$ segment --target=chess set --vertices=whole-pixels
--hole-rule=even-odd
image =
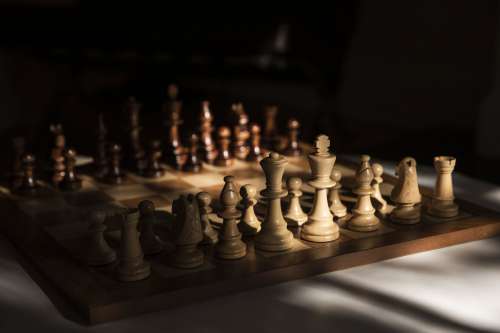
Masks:
[[[240,291],[347,268],[493,236],[500,233],[500,216],[492,211],[454,197],[452,175],[456,161],[451,155],[434,157],[437,179],[434,189],[419,187],[416,160],[407,156],[398,163],[395,176],[385,174],[382,165],[371,162],[369,155],[361,155],[359,162],[337,159],[328,136],[319,134],[312,145],[299,142],[299,121],[290,118],[287,138],[277,136],[275,118],[278,108],[269,106],[261,141],[261,126],[249,123],[249,117],[241,103],[233,104],[233,110],[237,120],[233,128],[222,126],[217,129],[217,139],[213,139],[213,116],[208,102],[201,102],[199,129],[189,135],[188,146],[184,146],[179,137],[182,104],[177,98],[177,87],[172,85],[163,108],[168,135],[166,142],[153,140],[146,153],[141,142],[140,105],[134,98],[129,98],[125,109],[130,119],[126,146],[107,141],[107,131],[102,115],[97,120],[96,154],[90,162],[84,164],[74,149],[67,147],[62,125],[50,126],[54,138],[49,160],[44,164],[24,149],[23,140],[15,139],[13,167],[0,190],[0,208],[5,216],[2,229],[23,256],[23,265],[64,314],[73,311],[87,323],[94,324],[154,311]]]

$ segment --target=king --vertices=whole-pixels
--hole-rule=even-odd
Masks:
[[[308,158],[312,174],[311,180],[308,182],[315,190],[313,205],[307,221],[302,227],[301,236],[302,239],[313,242],[328,242],[338,239],[339,235],[339,227],[333,220],[333,216],[330,211],[327,197],[329,188],[335,186],[336,182],[332,180],[330,176],[336,160],[336,156],[329,153],[330,139],[325,135],[319,135],[316,139],[314,148],[315,152],[308,155]]]

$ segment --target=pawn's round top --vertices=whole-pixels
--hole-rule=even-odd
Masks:
[[[70,148],[66,150],[66,158],[70,159],[71,158],[75,158],[76,154],[76,151],[73,149]]]
[[[242,113],[240,114],[239,115],[238,120],[238,124],[240,125],[244,125],[248,124],[249,120],[249,118],[247,114],[246,113]]]
[[[275,152],[271,152],[269,155],[269,157],[273,160],[279,160],[280,156],[279,153]]]
[[[235,178],[235,177],[231,175],[228,175],[223,178],[223,179],[225,183],[232,182],[234,182]]]
[[[30,153],[25,153],[22,158],[22,162],[26,164],[30,164],[35,162],[35,157],[34,155]]]
[[[193,132],[194,133],[191,133],[189,137],[189,141],[191,144],[192,145],[196,145],[194,144],[198,143],[198,138],[197,134]]]
[[[299,191],[302,185],[302,179],[299,177],[291,177],[287,179],[287,188],[291,191]]]
[[[251,126],[250,130],[252,134],[259,134],[261,131],[261,129],[259,125],[255,123],[252,123]]]
[[[296,129],[300,128],[300,124],[298,120],[294,118],[292,118],[288,120],[288,128],[291,129]]]
[[[197,199],[200,205],[200,206],[205,207],[209,206],[212,200],[210,194],[206,192],[199,192],[196,196]]]
[[[370,161],[370,156],[368,155],[361,155],[360,159],[362,163],[363,162],[367,162]]]
[[[375,177],[381,177],[383,174],[384,170],[382,165],[378,163],[374,163],[373,165],[372,163],[372,168],[374,176]]]
[[[332,171],[330,178],[337,183],[342,179],[342,174],[339,168],[333,168]]]
[[[240,194],[243,198],[247,198],[251,199],[255,198],[257,194],[257,190],[255,186],[250,184],[246,184],[240,188]]]
[[[231,130],[227,127],[225,126],[223,126],[218,128],[218,136],[221,138],[229,138],[231,134]]]
[[[140,202],[138,206],[138,209],[142,216],[143,215],[149,215],[154,213],[155,209],[154,203],[152,201],[148,200],[144,200]]]
[[[111,144],[110,149],[111,153],[120,153],[121,151],[121,146],[119,144],[113,143],[115,144]]]

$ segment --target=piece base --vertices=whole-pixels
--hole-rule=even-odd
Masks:
[[[118,269],[117,274],[117,278],[119,281],[126,282],[131,282],[136,281],[143,280],[150,276],[151,271],[150,266],[150,264],[146,262],[143,262],[141,266],[136,268],[134,272],[130,273],[123,272]]]

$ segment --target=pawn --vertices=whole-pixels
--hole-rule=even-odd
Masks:
[[[238,194],[232,189],[234,185],[230,186],[225,186],[221,192],[220,199],[223,209],[220,215],[223,219],[223,222],[220,236],[215,248],[215,254],[218,258],[225,259],[238,259],[246,256],[247,248],[245,243],[241,239],[242,235],[238,229],[237,223],[237,219],[241,217],[241,213],[236,208],[238,201]]]
[[[81,179],[77,176],[75,171],[76,163],[76,152],[72,149],[68,149],[65,154],[65,170],[64,177],[61,183],[62,189],[70,191],[78,190],[82,187],[82,183]]]
[[[110,147],[110,155],[108,172],[106,176],[106,181],[111,184],[118,185],[123,183],[125,177],[121,169],[121,146],[117,144],[112,144]]]
[[[248,148],[246,144],[250,136],[248,129],[248,115],[243,111],[238,114],[238,124],[234,127],[233,134],[234,136],[233,141],[233,145],[232,149],[233,151],[233,155],[237,158],[241,160],[245,160],[248,154]]]
[[[138,208],[140,215],[139,219],[141,232],[139,239],[143,250],[145,255],[150,255],[160,253],[163,249],[163,243],[159,238],[154,232],[154,226],[156,222],[155,209],[154,203],[148,200],[144,200],[139,203]]]
[[[254,123],[253,123],[250,128],[251,137],[250,138],[251,144],[250,142],[250,147],[249,152],[246,159],[248,161],[255,161],[259,162],[262,157],[262,152],[260,144],[261,140],[261,129],[259,125]]]
[[[185,171],[194,172],[200,172],[202,168],[202,165],[201,161],[198,156],[198,148],[199,150],[198,141],[198,136],[194,133],[193,132],[190,136],[189,141],[189,154],[186,162],[183,167],[184,172]]]
[[[383,166],[378,163],[374,163],[372,166],[374,177],[372,184],[373,191],[370,197],[375,200],[376,204],[377,211],[384,215],[388,212],[388,206],[387,202],[383,197],[380,190],[380,184],[382,184],[383,180],[382,176],[384,172]]]
[[[164,169],[160,164],[160,160],[162,156],[161,145],[159,140],[153,140],[150,144],[147,160],[147,166],[145,171],[144,176],[150,178],[158,178],[164,176]]]
[[[213,213],[210,205],[212,200],[209,193],[205,192],[199,192],[196,196],[200,212],[200,217],[202,228],[203,235],[203,239],[202,244],[209,245],[217,243],[218,239],[218,233],[214,230],[210,221],[209,214]]]
[[[217,142],[218,144],[218,154],[215,160],[214,164],[217,166],[228,167],[234,165],[234,160],[230,150],[230,142],[231,132],[228,127],[219,127],[217,132],[218,136]]]
[[[300,204],[300,197],[302,196],[302,192],[300,189],[302,185],[302,179],[298,177],[290,177],[287,181],[287,188],[289,196],[289,205],[286,213],[284,217],[287,222],[289,226],[297,227],[303,225],[307,220],[307,214],[304,213]]]
[[[109,264],[115,261],[117,257],[116,255],[116,251],[110,247],[104,237],[104,232],[107,228],[105,224],[106,214],[102,211],[95,211],[90,216],[91,221],[88,230],[88,239],[87,252],[85,258],[88,265],[93,266],[99,266]]]
[[[142,280],[148,277],[151,272],[150,264],[144,260],[144,256],[139,239],[138,229],[137,228],[139,220],[139,213],[137,209],[135,209],[128,212],[123,218],[123,223],[121,228],[120,261],[117,270],[117,276],[120,281],[127,282]]]
[[[36,160],[34,155],[25,152],[21,160],[21,166],[23,175],[21,184],[18,190],[21,194],[31,195],[36,194],[37,190],[37,185],[34,172],[35,168],[35,162]]]
[[[253,235],[257,234],[261,228],[261,223],[255,214],[254,207],[257,202],[256,195],[257,197],[257,191],[256,187],[250,184],[246,184],[240,188],[240,194],[242,198],[241,202],[243,207],[242,217],[238,225],[238,227],[241,233],[246,236]]]
[[[171,264],[175,267],[185,269],[195,268],[203,265],[204,259],[204,253],[198,249],[198,244],[203,241],[203,237],[199,207],[197,201],[193,195],[181,195],[178,199],[174,200],[172,207],[172,212],[175,216],[174,233],[174,238],[175,250],[171,258]]]
[[[339,192],[342,187],[340,180],[342,179],[342,175],[341,171],[337,168],[333,168],[330,178],[336,183],[330,190],[328,194],[328,199],[330,210],[334,216],[338,218],[344,218],[347,214],[347,209],[345,205],[341,201]]]
[[[288,129],[288,143],[284,153],[287,156],[300,156],[302,152],[300,147],[299,144],[299,133],[300,125],[299,121],[293,118],[289,120],[287,125]]]
[[[357,200],[355,206],[352,211],[354,216],[349,220],[347,225],[350,230],[362,232],[370,232],[378,229],[380,225],[380,220],[375,215],[375,210],[372,205],[371,200],[372,189],[371,184],[373,180],[373,172],[369,163],[370,157],[367,155],[361,155],[361,163],[356,173],[356,187],[352,192],[357,195]]]

